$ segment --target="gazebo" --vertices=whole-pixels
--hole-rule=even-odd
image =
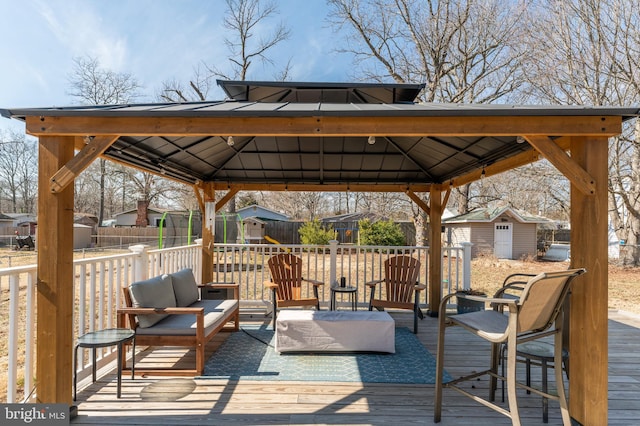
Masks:
[[[581,424],[601,425],[607,423],[607,286],[607,162],[608,138],[622,133],[622,122],[640,115],[639,108],[609,107],[421,104],[413,102],[424,85],[415,84],[369,84],[218,81],[230,99],[216,102],[176,103],[11,109],[0,111],[3,116],[26,121],[26,132],[39,138],[37,341],[38,403],[72,403],[72,391],[72,259],[73,199],[73,179],[99,156],[193,186],[204,214],[202,281],[212,278],[212,232],[215,212],[240,190],[402,192],[428,213],[431,226],[428,298],[431,315],[437,316],[441,277],[440,240],[441,216],[452,188],[546,158],[571,182],[572,267],[584,267],[589,272],[580,278],[572,293],[570,318],[571,384],[570,413]],[[224,191],[224,196],[215,203],[215,191]],[[430,192],[428,204],[417,194]]]

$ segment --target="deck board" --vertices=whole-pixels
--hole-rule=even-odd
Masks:
[[[235,425],[332,424],[349,425],[432,424],[434,385],[375,384],[352,383],[236,381],[171,377],[137,377],[133,381],[125,372],[122,383],[122,398],[116,399],[116,378],[114,373],[109,373],[78,391],[78,417],[72,420],[72,424],[111,425]],[[609,317],[609,425],[640,424],[640,317],[611,310]],[[441,426],[469,425],[495,426],[512,424],[509,419],[451,390],[445,389]],[[471,369],[485,368],[488,361],[488,344],[455,327],[447,332],[447,371],[454,377]],[[138,365],[154,366],[174,363],[192,365],[194,360],[192,351],[176,348],[142,352],[138,357]],[[541,397],[518,391],[522,425],[542,425]],[[427,317],[419,323],[419,338],[430,352],[435,355],[437,320]],[[557,402],[549,401],[549,425],[562,424]],[[399,326],[413,327],[411,313],[392,313]],[[487,394],[487,379],[465,384],[483,395]],[[228,334],[223,332],[206,347],[208,355],[217,349]],[[270,321],[260,314],[243,315],[240,323]],[[534,382],[539,381],[539,368],[533,368]]]

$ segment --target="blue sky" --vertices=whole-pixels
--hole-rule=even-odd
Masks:
[[[68,78],[73,68],[73,58],[95,56],[104,68],[132,74],[143,86],[144,101],[151,101],[162,82],[173,79],[186,82],[192,76],[194,67],[201,61],[225,68],[228,54],[224,41],[223,15],[227,4],[221,0],[0,0],[0,108],[65,106],[79,103],[68,95],[70,86]],[[273,59],[285,62],[290,58],[292,66],[291,81],[349,81],[350,62],[344,56],[332,51],[340,41],[326,22],[327,7],[324,0],[278,0],[281,21],[291,30],[291,38],[273,50]],[[252,80],[274,80],[275,70],[255,62],[250,69]],[[24,126],[14,120],[0,119],[0,133],[8,129],[23,131]],[[215,99],[222,98],[222,93],[217,90],[210,96]]]

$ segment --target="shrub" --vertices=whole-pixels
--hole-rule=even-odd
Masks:
[[[335,233],[332,228],[326,229],[323,228],[320,222],[317,219],[311,222],[307,222],[297,231],[299,232],[302,244],[309,245],[327,245],[331,239],[335,239]]]
[[[382,221],[372,222],[368,219],[362,219],[359,223],[360,244],[365,245],[390,246],[401,246],[406,245],[406,241],[404,233],[399,225],[390,220],[386,221]]]

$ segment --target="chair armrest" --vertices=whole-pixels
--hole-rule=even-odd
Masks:
[[[439,305],[439,316],[444,317],[448,316],[447,315],[446,308],[448,303],[450,299],[457,295],[455,294],[457,293],[450,293],[442,298]]]
[[[502,287],[495,292],[493,296],[495,298],[505,298],[507,295],[515,298],[519,298],[519,295],[514,294],[506,293],[508,291],[521,292],[524,288],[524,283],[519,282],[515,282],[506,285]]]
[[[423,284],[416,284],[414,288],[416,292],[419,292],[423,290],[426,290],[427,286]]]
[[[373,281],[365,282],[365,285],[369,287],[374,287],[378,284],[384,281],[384,279],[378,279]]]
[[[312,279],[309,279],[301,278],[302,281],[308,282],[316,286],[324,285],[324,283],[325,282],[316,280]]]
[[[469,295],[460,294],[455,296],[456,297],[474,301],[485,302],[493,304],[504,305],[508,305],[515,306],[518,302],[518,300],[511,298],[504,298],[488,297]]]
[[[510,284],[509,280],[515,277],[524,277],[527,279],[523,281],[518,281],[518,283],[525,284],[526,284],[529,279],[536,276],[536,274],[524,273],[515,273],[509,275],[505,278],[503,282],[503,286]]]
[[[135,315],[156,314],[162,314],[183,315],[187,314],[194,315],[204,315],[204,307],[177,307],[155,308],[131,307],[125,307],[117,309],[117,314],[131,314]]]
[[[279,285],[271,281],[263,281],[263,285],[268,288],[271,289],[277,289]]]

